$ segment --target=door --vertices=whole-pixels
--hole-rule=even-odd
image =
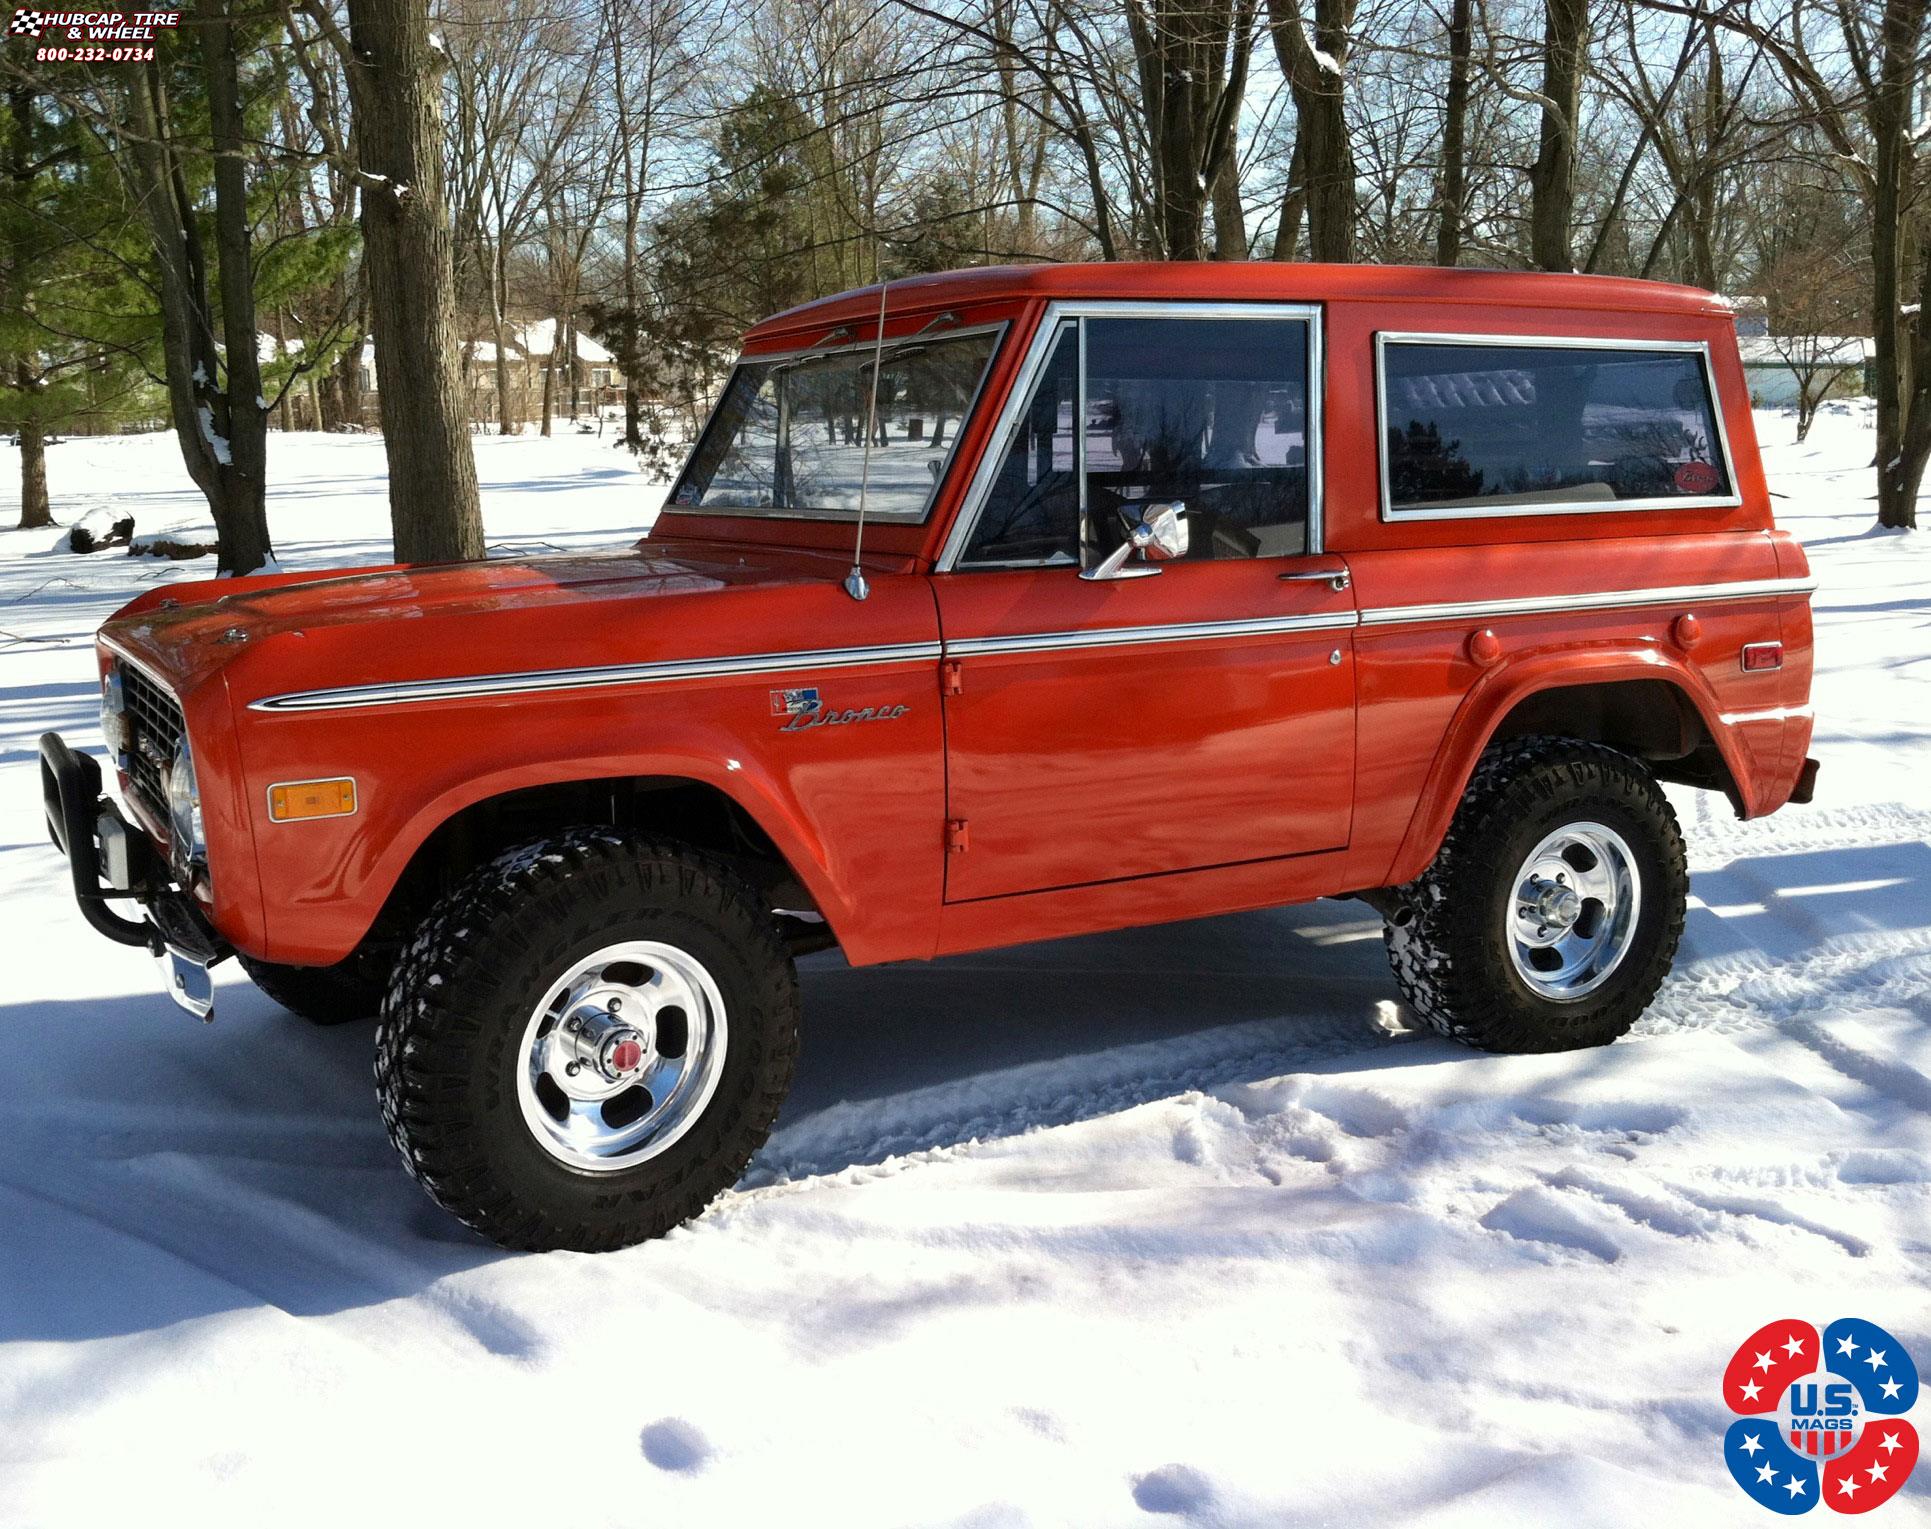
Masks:
[[[1318,314],[1280,306],[1147,309],[1099,305],[1049,314],[1032,371],[1000,437],[1007,447],[975,480],[952,567],[935,578],[946,652],[948,812],[954,823],[946,899],[962,901],[1343,848],[1351,826],[1354,756],[1353,602],[1341,559],[1318,554],[1319,484]],[[1148,503],[1180,504],[1189,546],[1180,558],[1153,566],[1131,556],[1116,579],[1084,580],[1120,542],[1128,522]]]

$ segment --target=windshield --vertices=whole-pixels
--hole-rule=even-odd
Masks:
[[[868,472],[865,461],[874,354],[870,346],[827,354],[742,362],[735,371],[669,502],[673,509],[728,514],[843,517],[857,512],[862,482],[868,482],[867,517],[891,521],[920,522],[930,505],[996,346],[997,331],[982,330],[886,345],[879,368],[876,415]]]

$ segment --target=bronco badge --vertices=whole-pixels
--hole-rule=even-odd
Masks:
[[[771,711],[773,716],[783,716],[788,719],[779,731],[796,731],[823,726],[833,726],[867,722],[896,720],[907,714],[910,708],[904,704],[843,710],[825,709],[817,687],[792,689],[775,689],[770,692]]]

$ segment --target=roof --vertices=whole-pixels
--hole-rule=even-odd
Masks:
[[[988,267],[896,279],[888,283],[887,308],[894,313],[1000,299],[1061,299],[1218,300],[1307,302],[1337,299],[1402,299],[1675,313],[1730,319],[1730,304],[1700,288],[1620,277],[1421,266],[1378,266],[1256,261],[1252,262],[1126,262]],[[877,313],[880,291],[876,284],[795,307],[757,324],[746,337],[749,341],[810,327],[871,319]]]
[[[517,327],[512,342],[532,357],[549,357],[557,346],[555,319],[543,319]],[[590,364],[608,364],[612,359],[609,351],[580,327],[576,331],[575,354],[579,361]]]

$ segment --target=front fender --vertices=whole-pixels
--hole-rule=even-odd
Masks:
[[[353,951],[430,835],[464,809],[511,792],[566,783],[648,777],[693,782],[728,797],[767,834],[817,903],[853,963],[931,955],[942,888],[944,771],[935,675],[902,671],[839,679],[840,702],[903,714],[868,724],[786,731],[772,715],[767,682],[640,694],[580,692],[548,699],[401,708],[373,720],[358,713],[240,713],[267,932],[265,958],[291,964],[330,964]],[[258,806],[271,782],[340,775],[357,778],[355,816],[284,824],[268,822]]]
[[[1709,681],[1697,667],[1656,646],[1636,643],[1584,652],[1563,651],[1531,653],[1502,661],[1484,672],[1471,687],[1448,726],[1386,881],[1391,886],[1411,880],[1425,869],[1439,849],[1480,757],[1506,717],[1527,698],[1550,690],[1628,681],[1660,681],[1670,684],[1692,704],[1739,788],[1747,817],[1767,809],[1766,771],[1729,722]],[[1773,753],[1768,764],[1773,772],[1779,757]]]

